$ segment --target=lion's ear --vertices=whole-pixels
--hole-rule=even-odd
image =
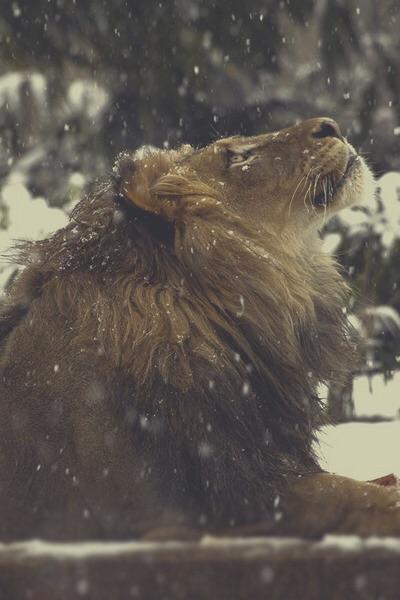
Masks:
[[[170,176],[178,159],[192,152],[192,147],[185,145],[178,150],[170,150],[166,151],[153,149],[141,149],[133,155],[124,152],[118,157],[113,170],[119,193],[137,207],[147,212],[159,215],[169,220],[175,220],[178,212],[178,206],[176,200],[176,195],[171,187],[165,190],[165,194],[160,194],[160,187],[165,188],[166,181]],[[176,190],[178,197],[180,192]],[[177,179],[175,171],[174,178]],[[160,186],[161,182],[165,184]]]
[[[188,213],[200,215],[209,211],[211,207],[219,203],[214,189],[204,182],[200,180],[190,168],[180,165],[178,159],[193,150],[188,146],[183,146],[177,151],[166,151],[156,150],[148,152],[139,157],[126,154],[120,155],[114,168],[114,175],[117,182],[118,192],[134,205],[142,210],[159,216],[169,221],[181,221]]]
[[[140,158],[124,153],[118,157],[113,170],[117,183],[119,193],[136,206],[144,211],[160,215],[164,212],[163,208],[160,204],[159,200],[154,192],[154,187],[158,180],[168,172],[173,163],[167,152],[157,151],[153,151],[145,154]]]

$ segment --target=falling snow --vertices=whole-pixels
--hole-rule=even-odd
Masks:
[[[321,233],[323,251],[340,261],[354,293],[344,313],[366,341],[365,364],[354,374],[352,396],[354,416],[365,421],[324,427],[318,435],[322,465],[328,470],[361,479],[372,479],[390,472],[400,474],[399,450],[400,422],[400,175],[399,72],[400,66],[399,11],[394,2],[301,2],[259,3],[202,3],[198,1],[154,4],[139,12],[116,0],[66,3],[39,0],[31,5],[13,0],[0,17],[0,253],[5,254],[15,240],[44,238],[67,224],[72,210],[93,180],[111,176],[114,156],[125,149],[140,161],[157,148],[168,149],[189,141],[197,148],[222,135],[248,135],[277,130],[311,115],[332,115],[340,121],[342,132],[360,150],[377,173],[377,194],[368,193],[362,205],[348,208],[326,223]],[[222,455],[215,428],[203,419],[202,432],[192,451],[205,469]],[[257,395],[252,385],[256,364],[237,352],[229,357],[236,371],[245,375],[238,383],[241,404],[248,406]],[[161,434],[166,424],[156,416],[127,407],[126,424],[148,439]],[[125,552],[128,545],[96,544],[85,547],[59,546],[60,556]],[[107,394],[101,380],[88,381],[84,399],[88,410],[95,411]],[[350,552],[378,542],[331,538],[317,543]],[[245,294],[231,298],[238,323],[245,329],[252,299]],[[277,573],[266,561],[253,574],[266,594],[276,581]],[[85,572],[76,572],[73,593],[78,597],[92,597],[92,582]],[[208,372],[203,391],[215,402],[219,398],[219,373]],[[352,594],[368,597],[369,573],[358,573],[352,581]],[[18,266],[5,259],[0,265],[0,290],[2,294]],[[282,136],[275,133],[272,175],[283,167]],[[59,381],[68,367],[61,360],[48,368],[48,385]],[[71,486],[80,491],[82,480],[65,461],[60,468]],[[23,546],[29,557],[55,550],[35,540]],[[258,161],[238,168],[249,186]],[[32,464],[38,481],[48,471],[42,456]],[[268,429],[260,431],[260,442],[272,450],[276,442]],[[124,225],[125,213],[117,207],[112,214],[113,227]],[[130,552],[152,552],[155,545],[129,543]],[[109,466],[100,469],[100,477],[112,482],[113,470]],[[114,448],[116,432],[105,435],[105,447]],[[274,501],[275,520],[282,518],[280,497]],[[298,160],[315,162],[317,158],[305,149]],[[222,174],[217,184],[223,194],[230,194]],[[188,337],[178,335],[176,341],[183,352]],[[199,260],[195,242],[189,249],[194,261]],[[129,596],[140,597],[140,589],[132,584]],[[83,517],[87,522],[92,518],[91,508],[84,508]],[[60,440],[59,459],[68,454]],[[203,546],[227,542],[204,539]],[[211,253],[219,241],[217,234],[208,249]],[[78,223],[71,235],[83,236]],[[98,341],[98,357],[107,351]],[[329,389],[320,386],[321,397],[326,398]],[[82,241],[98,239],[92,231]],[[224,153],[216,152],[212,160],[219,161]],[[390,548],[400,553],[397,541]]]

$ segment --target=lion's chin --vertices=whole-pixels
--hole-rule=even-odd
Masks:
[[[371,171],[361,156],[355,154],[351,154],[344,174],[332,190],[330,195],[327,197],[326,193],[322,192],[315,197],[313,201],[313,207],[325,214],[328,210],[331,215],[354,204],[361,204],[369,198],[373,197],[376,187],[374,177]]]
[[[361,204],[374,196],[376,188],[375,180],[372,172],[365,162],[362,157],[359,156],[350,174],[338,195],[336,210],[340,210],[355,204]]]
[[[328,190],[324,184],[323,190],[316,194],[312,201],[313,206],[316,208],[320,207],[325,208],[328,204],[332,204],[335,200],[338,194],[344,187],[351,178],[354,170],[357,169],[357,164],[360,158],[355,152],[351,152],[348,158],[346,167],[342,176],[334,183],[329,183]]]

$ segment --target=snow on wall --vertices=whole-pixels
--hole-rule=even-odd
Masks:
[[[337,549],[344,553],[356,553],[366,549],[384,549],[400,555],[400,540],[396,538],[384,538],[372,537],[364,539],[357,536],[345,535],[327,535],[320,541],[305,541],[297,538],[283,537],[225,538],[220,537],[206,536],[199,542],[164,541],[160,542],[133,541],[109,542],[52,543],[40,540],[33,540],[8,544],[0,544],[0,552],[6,551],[8,555],[17,557],[20,561],[26,558],[50,557],[57,560],[74,559],[84,559],[90,557],[111,557],[124,555],[147,554],[151,555],[155,552],[168,555],[172,551],[180,551],[184,552],[196,549],[200,550],[209,548],[220,549],[235,549],[249,551],[249,558],[255,558],[258,554],[257,550],[264,551],[278,552],[283,550],[298,549],[303,550],[306,544],[309,550],[319,552],[330,549]]]

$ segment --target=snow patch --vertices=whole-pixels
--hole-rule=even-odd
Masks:
[[[400,429],[400,421],[379,423],[348,423],[324,427],[319,434],[319,445],[316,449],[320,457],[320,463],[323,468],[330,472],[360,480],[370,480],[391,473],[400,475],[400,455],[399,451]]]
[[[92,120],[98,120],[104,112],[109,102],[109,95],[105,89],[99,85],[96,81],[87,79],[77,79],[71,83],[68,89],[67,96],[67,101],[72,113],[85,114]]]
[[[44,198],[39,197],[33,198],[26,186],[21,182],[10,183],[9,182],[2,188],[0,200],[0,210],[7,225],[7,229],[0,229],[0,255],[5,256],[16,240],[37,239],[43,238],[67,224],[68,216],[64,211],[58,208],[49,207]],[[0,289],[3,289],[16,266],[3,258],[0,264]]]

